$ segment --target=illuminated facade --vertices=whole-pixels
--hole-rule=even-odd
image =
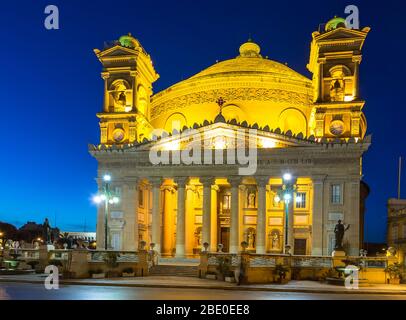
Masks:
[[[247,251],[262,253],[283,253],[287,243],[295,254],[326,255],[332,252],[334,226],[339,218],[352,225],[346,234],[345,241],[350,254],[357,254],[360,246],[360,220],[359,216],[361,167],[362,155],[370,145],[370,139],[366,136],[366,120],[362,111],[365,102],[360,98],[358,81],[362,46],[370,28],[355,30],[346,28],[344,19],[334,18],[327,23],[324,29],[313,33],[308,68],[313,75],[311,80],[282,64],[261,55],[260,47],[251,40],[241,45],[238,57],[217,63],[191,77],[155,94],[152,91],[153,84],[159,77],[148,54],[138,41],[128,34],[103,50],[94,50],[103,67],[104,91],[104,104],[102,112],[97,115],[100,120],[100,144],[89,146],[89,151],[97,159],[99,178],[107,172],[113,176],[112,185],[121,196],[120,204],[111,204],[108,219],[109,247],[123,250],[137,250],[141,240],[156,243],[155,249],[164,256],[192,256],[198,254],[206,241],[210,250],[216,250],[218,244],[223,244],[223,251],[238,252],[242,241],[247,241]],[[206,164],[203,152],[192,163],[176,162],[176,155],[190,148],[190,141],[200,141],[213,157],[222,153],[223,163]],[[254,146],[256,153],[255,171],[243,176],[239,173],[240,163],[233,163],[229,151],[248,147]],[[291,174],[294,188],[290,202],[279,197],[285,172]],[[104,207],[98,209],[97,239],[99,248],[104,248]],[[174,159],[171,163],[154,165],[151,161],[151,150],[164,152]]]
[[[395,249],[400,261],[406,266],[405,254],[406,250],[406,199],[400,199],[390,198],[387,204],[388,214],[387,237],[387,246]]]

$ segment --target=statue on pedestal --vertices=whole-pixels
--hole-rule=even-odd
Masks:
[[[50,226],[48,218],[45,218],[45,220],[43,224],[43,237],[46,244],[51,244],[51,226]]]
[[[335,246],[334,250],[338,251],[342,251],[343,249],[343,239],[345,232],[349,229],[350,225],[345,226],[340,219],[338,222],[335,227],[334,229],[335,237]]]

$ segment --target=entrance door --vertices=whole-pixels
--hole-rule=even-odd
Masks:
[[[295,239],[294,242],[294,255],[306,255],[306,250],[307,240],[305,239]]]
[[[229,244],[230,228],[228,227],[221,227],[220,242],[222,245],[223,243],[223,252],[229,252]]]

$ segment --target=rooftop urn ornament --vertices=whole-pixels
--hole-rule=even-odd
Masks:
[[[208,242],[204,242],[203,245],[205,253],[206,252],[208,252],[209,243]]]

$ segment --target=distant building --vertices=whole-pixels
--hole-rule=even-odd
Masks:
[[[394,247],[397,251],[401,259],[401,261],[405,262],[406,242],[406,199],[392,199],[394,198],[388,200],[388,211],[387,238],[387,242],[389,247]]]
[[[63,234],[67,233],[69,238],[70,235],[73,239],[91,241],[89,242],[96,241],[96,233],[94,232],[77,232],[65,231],[61,231],[61,234]]]

